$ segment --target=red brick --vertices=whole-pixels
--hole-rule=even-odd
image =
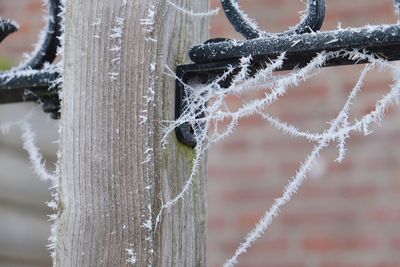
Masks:
[[[322,198],[331,197],[336,195],[336,191],[332,188],[328,186],[322,186],[314,185],[310,183],[304,185],[300,192],[301,192],[301,196],[305,197],[306,198]]]
[[[312,148],[313,144],[304,139],[300,138],[284,137],[279,137],[275,138],[268,138],[268,140],[264,141],[262,145],[265,150],[268,151],[279,150],[284,148],[294,150],[296,150]],[[282,160],[282,163],[281,168],[284,170],[289,171],[291,172],[299,167],[300,163],[296,160],[297,161],[291,161],[290,163],[290,158],[287,159],[288,162]]]
[[[378,262],[371,265],[371,267],[400,267],[400,260],[396,260],[390,261],[386,260],[384,261]]]
[[[229,168],[223,167],[225,166],[210,165],[207,172],[209,177],[223,178],[228,179],[247,179],[257,177],[265,177],[267,171],[265,166],[260,164],[260,165],[256,164],[258,165],[246,166],[233,166]]]
[[[210,216],[208,219],[207,227],[213,230],[218,230],[216,229],[223,230],[224,228],[225,225],[226,227],[226,219],[224,217],[220,216]]]
[[[43,10],[46,10],[46,8],[44,7],[42,2],[38,1],[32,1],[27,4],[27,8],[28,12],[34,14],[38,14],[42,13]]]
[[[383,208],[379,209],[375,209],[370,212],[369,216],[372,221],[378,223],[399,223],[400,221],[400,209],[396,210],[395,210],[388,208]]]
[[[367,14],[369,15],[368,18],[371,19],[371,15],[375,17],[382,18],[394,18],[393,11],[393,6],[387,3],[383,5],[380,1],[379,3],[371,4],[361,5],[356,8],[347,8],[339,7],[335,8],[334,6],[328,10],[326,16],[326,20],[332,20],[336,25],[338,21],[343,21],[345,18],[350,20],[359,17],[363,17]]]
[[[360,185],[358,186],[348,186],[342,187],[339,191],[340,196],[347,198],[361,198],[359,197],[368,198],[374,197],[377,195],[378,191],[377,185]]]
[[[337,235],[325,236],[318,236],[307,236],[303,241],[303,246],[305,250],[310,251],[325,253],[335,251],[345,251],[349,250],[353,251],[357,250],[360,251],[373,251],[379,247],[379,242],[375,237],[369,236],[354,236],[338,237]]]
[[[327,171],[328,173],[347,172],[354,170],[354,163],[348,158],[341,162],[332,161],[328,163]]]
[[[245,153],[249,148],[249,144],[248,140],[244,139],[236,139],[238,138],[234,139],[227,140],[218,145],[220,150],[225,152],[226,153]]]
[[[271,189],[261,191],[253,189],[242,189],[238,190],[230,191],[226,190],[226,191],[222,193],[222,198],[225,202],[230,203],[245,202],[251,205],[251,203],[264,202],[267,200],[270,200],[274,198],[278,197],[281,192],[281,190],[269,190]]]
[[[331,262],[323,262],[321,265],[321,267],[365,267],[364,265],[357,263],[348,263],[333,261]]]
[[[296,226],[303,224],[309,225],[314,224],[320,225],[325,224],[346,224],[355,222],[357,220],[357,216],[354,212],[348,211],[350,212],[341,211],[337,212],[315,211],[303,211],[299,212],[287,212],[281,215],[280,214],[279,223],[281,223]]]
[[[392,248],[397,251],[400,251],[400,236],[395,236],[397,237],[393,237],[391,243]]]
[[[301,196],[309,198],[329,198],[327,197],[336,198],[347,198],[345,199],[354,198],[372,198],[377,196],[379,192],[377,185],[342,185],[339,187],[334,188],[326,186],[319,186],[313,185],[309,183],[304,186],[301,190],[300,188]]]

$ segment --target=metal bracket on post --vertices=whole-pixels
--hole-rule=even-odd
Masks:
[[[337,51],[365,51],[390,61],[400,60],[400,25],[396,24],[390,25],[370,26],[323,32],[319,31],[324,21],[325,9],[325,0],[308,0],[308,13],[297,26],[288,32],[274,34],[263,32],[257,29],[244,18],[243,14],[239,9],[238,0],[221,0],[226,16],[238,32],[242,34],[248,40],[244,41],[229,40],[220,38],[211,40],[203,44],[195,46],[189,51],[189,55],[194,64],[181,65],[177,66],[176,74],[178,78],[176,82],[176,109],[175,116],[178,120],[185,108],[185,96],[189,93],[184,86],[194,80],[199,79],[204,83],[210,82],[229,68],[239,68],[239,62],[242,57],[252,56],[251,66],[254,74],[265,66],[265,63],[283,53],[287,53],[283,66],[280,70],[289,70],[307,65],[312,58],[324,51],[330,52]],[[191,125],[185,124],[176,129],[176,134],[179,141],[194,148],[196,142]],[[323,67],[367,63],[362,61],[355,62],[348,58],[336,58],[327,62]],[[229,78],[227,78],[222,87],[229,87]],[[395,7],[399,6],[400,0],[395,0]]]
[[[56,67],[50,64],[55,60],[57,54],[57,50],[60,45],[59,38],[61,34],[61,18],[59,15],[61,11],[61,5],[60,0],[49,0],[48,4],[49,18],[47,28],[44,39],[40,44],[37,50],[28,61],[23,64],[19,67],[5,72],[0,72],[0,104],[21,102],[28,101],[35,101],[41,103],[45,112],[50,113],[53,118],[59,118],[59,114],[60,103],[58,95],[59,87],[57,81],[60,77]],[[15,24],[8,20],[0,18],[0,43],[10,34],[17,31],[18,27]]]

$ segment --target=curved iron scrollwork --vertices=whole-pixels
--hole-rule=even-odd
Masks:
[[[17,26],[10,21],[0,18],[0,42],[4,40],[8,35],[18,30]]]
[[[264,67],[265,63],[285,52],[286,58],[281,70],[287,70],[304,66],[319,53],[325,51],[361,50],[370,52],[388,60],[400,60],[400,24],[373,26],[367,26],[363,28],[328,31],[323,32],[319,31],[323,24],[325,16],[325,0],[308,0],[306,13],[299,23],[288,31],[280,33],[270,33],[260,30],[254,21],[249,18],[240,8],[238,0],[221,0],[222,6],[228,19],[236,30],[248,40],[244,41],[231,40],[224,38],[218,38],[210,40],[203,44],[194,46],[189,52],[189,57],[195,63],[177,66],[176,74],[179,79],[176,82],[176,118],[180,117],[186,105],[185,101],[187,94],[191,92],[185,88],[185,84],[190,84],[191,81],[200,81],[207,83],[222,75],[230,68],[237,68],[232,73],[239,71],[241,58],[251,56],[251,62],[253,73]],[[196,143],[191,126],[185,123],[176,129],[177,138],[186,145],[194,147]],[[328,61],[325,66],[331,66],[366,63],[361,61],[354,62],[350,59],[343,57]],[[231,77],[227,77],[220,85],[224,88],[229,86]],[[393,0],[397,13],[400,9],[400,0]]]
[[[60,0],[48,0],[48,14],[49,12],[47,27],[42,40],[38,45],[32,56],[24,63],[20,66],[9,71],[4,72],[0,72],[0,103],[8,103],[26,101],[37,101],[43,104],[44,111],[50,113],[53,118],[60,118],[59,110],[60,106],[59,102],[57,81],[60,76],[55,66],[50,64],[55,60],[57,54],[57,50],[60,45],[61,25],[61,17],[59,16],[61,9],[61,5]],[[17,26],[10,21],[0,18],[0,42],[10,34],[18,30]]]
[[[325,16],[325,0],[308,0],[307,6],[307,10],[305,16],[301,19],[300,23],[295,26],[291,29],[285,32],[276,34],[265,32],[259,29],[254,21],[247,17],[247,15],[240,9],[239,4],[239,0],[221,0],[221,4],[226,15],[228,19],[234,27],[236,31],[240,33],[247,39],[253,39],[263,37],[269,37],[275,35],[285,35],[287,36],[295,34],[300,34],[312,32],[320,30],[324,20]]]

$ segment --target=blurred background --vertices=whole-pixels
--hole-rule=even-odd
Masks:
[[[325,150],[309,175],[309,179],[272,225],[265,235],[241,258],[238,266],[257,267],[400,267],[400,150],[397,146],[400,142],[400,132],[399,107],[391,108],[381,127],[376,126],[373,133],[367,137],[356,135],[348,142],[348,153],[343,163],[339,164],[334,162],[338,153],[335,147]],[[269,126],[258,117],[254,116],[242,120],[236,132],[223,142],[213,147],[209,153],[208,180],[209,231],[208,252],[209,266],[220,266],[229,257],[265,211],[280,194],[287,182],[313,147],[310,142],[286,136]],[[44,203],[50,200],[49,185],[41,182],[34,176],[21,143],[18,130],[6,135],[0,135],[0,266],[50,266],[50,259],[45,248],[49,231],[47,216],[50,212]],[[282,119],[304,129],[322,131],[340,110],[360,73],[362,66],[348,66],[323,69],[314,77],[297,88],[271,107],[270,112]],[[40,0],[0,0],[0,15],[18,21],[21,27],[19,31],[6,39],[0,46],[0,68],[6,69],[21,62],[23,53],[30,51],[43,24],[42,17],[44,13]],[[356,27],[368,24],[396,23],[391,0],[327,0],[327,15],[323,30],[331,30],[340,27]],[[283,31],[298,22],[298,12],[304,10],[305,4],[299,0],[241,0],[242,7],[264,30],[275,32]],[[12,121],[23,117],[28,112],[35,111],[34,124],[39,146],[44,153],[49,168],[53,167],[55,159],[57,122],[51,120],[34,104],[0,105],[0,122]],[[385,93],[392,82],[390,74],[376,71],[371,73],[365,83],[364,91],[354,104],[353,115],[358,117],[372,110],[376,100]],[[224,37],[241,39],[222,13],[213,18],[210,29],[212,37]],[[261,97],[264,92],[253,92],[244,97],[245,100]],[[233,107],[240,105],[242,100],[232,96],[229,101]],[[212,0],[212,7],[219,6],[219,0]]]
[[[21,132],[17,129],[13,129],[7,134],[0,134],[0,267],[40,267],[51,266],[51,259],[46,248],[49,231],[48,215],[52,212],[45,203],[51,199],[49,189],[50,185],[41,181],[34,175],[26,152],[22,149]],[[24,54],[29,53],[37,41],[37,36],[45,24],[42,17],[47,13],[40,0],[0,0],[0,16],[14,20],[20,25],[20,30],[6,38],[0,45],[0,69],[4,70],[17,65],[23,60]],[[0,124],[23,119],[28,114],[33,114],[32,121],[33,129],[36,135],[37,143],[44,155],[48,168],[52,169],[56,160],[57,141],[57,122],[49,118],[37,104],[31,103],[20,104],[0,105]]]

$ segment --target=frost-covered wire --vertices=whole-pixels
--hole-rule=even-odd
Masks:
[[[8,71],[4,72],[0,72],[0,81],[3,83],[7,83],[15,79],[26,77],[31,77],[37,75],[44,74],[42,73],[52,74],[56,74],[59,69],[59,66],[50,64],[49,63],[45,63],[42,69],[38,70],[28,68],[24,69],[15,69]],[[58,80],[53,83],[57,84]]]
[[[243,10],[240,6],[238,0],[221,0],[221,3],[228,18],[234,26],[237,31],[244,35],[247,39],[257,38],[262,36],[269,35],[261,30],[255,20],[251,19]]]
[[[282,197],[276,199],[271,207],[258,222],[253,230],[246,236],[245,240],[236,250],[234,255],[225,262],[224,267],[234,266],[238,261],[239,256],[247,251],[255,241],[257,241],[264,233],[272,222],[274,218],[278,216],[280,211],[281,207],[291,200],[292,196],[296,193],[307,177],[307,174],[313,166],[321,151],[337,138],[341,139],[344,136],[348,137],[351,131],[359,128],[355,125],[362,125],[369,124],[373,122],[378,123],[382,120],[384,112],[390,103],[397,101],[399,96],[400,82],[398,82],[391,88],[390,92],[381,99],[377,101],[377,105],[374,111],[363,117],[362,121],[351,127],[347,126],[348,113],[354,99],[360,91],[363,82],[367,73],[374,67],[374,62],[364,68],[357,83],[354,87],[341,111],[339,113],[335,120],[332,121],[330,127],[319,140],[318,143],[307,157],[304,163],[302,163],[296,174],[285,188]],[[286,125],[279,122],[274,123],[281,129],[286,129]],[[290,127],[288,127],[289,132],[297,136],[298,132]],[[345,151],[340,151],[340,157],[343,158]],[[396,72],[395,77],[397,81],[400,75]],[[340,145],[340,149],[344,149],[344,143]],[[316,136],[310,136],[313,138]]]
[[[214,16],[218,14],[220,9],[218,8],[212,9],[205,12],[198,12],[191,10],[185,8],[177,4],[170,0],[167,0],[167,3],[175,9],[181,13],[192,17],[203,17]]]
[[[183,100],[186,104],[181,116],[175,121],[169,123],[164,130],[165,135],[163,141],[178,126],[189,123],[194,130],[196,142],[195,155],[192,169],[180,192],[173,198],[169,200],[163,200],[163,205],[156,219],[156,225],[160,222],[163,211],[172,207],[190,191],[192,182],[197,172],[202,156],[211,145],[221,141],[234,132],[240,120],[251,115],[259,115],[271,125],[284,133],[296,137],[300,137],[316,143],[314,148],[301,165],[296,173],[289,182],[280,198],[276,199],[271,208],[267,210],[254,229],[246,236],[245,241],[238,247],[233,257],[226,261],[225,266],[233,266],[241,255],[264,233],[282,208],[292,197],[296,193],[307,177],[307,173],[311,170],[321,151],[333,143],[337,143],[339,154],[337,161],[343,160],[346,152],[346,142],[354,131],[365,135],[370,133],[369,126],[373,123],[380,123],[388,106],[398,100],[400,84],[400,71],[392,64],[366,51],[347,51],[321,52],[304,67],[279,75],[273,74],[274,71],[280,69],[285,59],[285,53],[268,63],[265,68],[259,71],[250,78],[248,74],[251,64],[251,57],[243,58],[237,68],[230,68],[212,82],[206,85],[185,84],[187,98]],[[301,83],[313,77],[326,62],[336,58],[345,58],[356,62],[361,61],[369,62],[362,71],[358,80],[348,97],[342,109],[334,120],[330,122],[330,127],[322,133],[305,131],[300,130],[296,127],[280,120],[267,112],[267,107],[276,102],[290,90],[294,90]],[[395,82],[389,93],[377,101],[375,109],[358,120],[350,121],[350,113],[352,104],[361,90],[367,74],[374,68],[381,70],[392,70]],[[226,103],[226,96],[231,95],[239,96],[253,89],[269,88],[262,99],[248,100],[241,98],[242,103],[237,109],[232,111]],[[231,85],[227,88],[221,88],[219,84],[227,78],[231,77]],[[167,74],[179,80],[172,71],[167,68]],[[213,132],[208,131],[213,128]]]
[[[45,163],[43,160],[43,156],[36,144],[36,137],[34,132],[29,121],[30,116],[27,116],[25,119],[11,122],[0,123],[0,134],[8,134],[11,129],[15,128],[21,131],[21,137],[23,145],[23,149],[27,152],[34,172],[42,181],[50,181],[53,185],[56,180],[56,175],[49,172],[46,168]]]
[[[23,147],[28,153],[35,174],[43,181],[49,181],[53,182],[57,179],[55,175],[48,172],[43,161],[42,156],[38,148],[35,143],[35,135],[32,130],[31,125],[26,121],[24,121],[19,124],[19,126],[22,132]]]

